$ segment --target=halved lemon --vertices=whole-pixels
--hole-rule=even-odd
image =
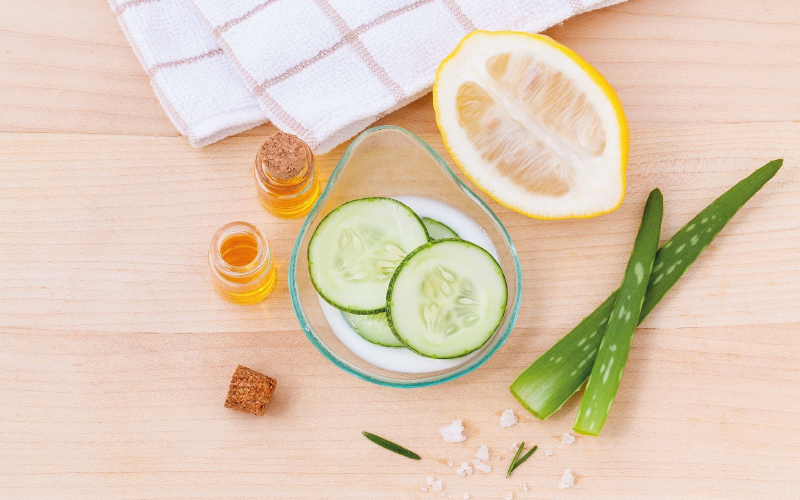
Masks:
[[[601,74],[571,50],[546,36],[525,33],[475,31],[465,37],[438,68],[433,89],[433,99],[437,121],[446,149],[470,180],[501,204],[531,217],[549,219],[592,217],[618,209],[624,197],[629,140],[627,123],[619,98]]]

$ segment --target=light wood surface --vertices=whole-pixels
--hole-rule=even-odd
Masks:
[[[548,32],[592,62],[620,92],[632,129],[628,196],[619,211],[593,220],[550,222],[532,220],[490,203],[507,226],[521,255],[525,295],[516,329],[495,356],[478,371],[442,386],[406,391],[373,386],[338,370],[316,351],[298,328],[285,287],[287,259],[300,222],[276,220],[259,208],[250,174],[251,161],[269,125],[198,151],[177,134],[158,105],[146,78],[104,0],[0,2],[0,465],[0,499],[434,499],[438,493],[419,491],[430,474],[443,481],[446,498],[498,499],[509,490],[516,499],[762,498],[771,500],[800,498],[800,3],[787,0],[638,0],[575,18]],[[778,156],[787,160],[780,174],[741,211],[640,328],[614,408],[601,438],[580,437],[568,447],[558,437],[571,428],[578,398],[544,423],[533,418],[514,401],[507,388],[516,375],[603,300],[620,281],[646,193],[657,185],[665,194],[664,236],[670,236],[696,212],[748,172]],[[256,223],[273,242],[281,281],[268,301],[250,308],[227,304],[211,288],[205,257],[210,236],[220,225],[238,218]],[[238,362],[277,378],[278,387],[266,417],[254,417],[223,408],[230,377]],[[410,128],[443,153],[428,95],[381,121]],[[492,473],[459,478],[445,462],[470,460],[481,444],[490,446]],[[417,463],[385,452],[359,436],[364,429],[397,441],[425,457]],[[509,479],[505,479],[510,444],[521,439],[541,449]],[[456,418],[464,420],[468,440],[458,444],[443,443],[436,430]],[[498,416],[505,407],[515,409],[521,423],[501,430]],[[345,148],[341,146],[318,160],[325,178]],[[556,488],[565,467],[578,479],[572,490]]]

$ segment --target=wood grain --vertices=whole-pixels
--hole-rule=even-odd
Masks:
[[[250,173],[251,160],[270,125],[197,151],[174,131],[103,0],[0,2],[0,356],[0,498],[61,499],[428,499],[438,494],[418,490],[429,474],[443,481],[446,498],[494,499],[511,490],[517,499],[566,498],[744,498],[787,499],[800,497],[800,98],[800,4],[783,0],[745,1],[637,0],[575,18],[548,32],[594,63],[618,90],[632,126],[632,149],[627,200],[617,212],[590,221],[535,221],[490,203],[508,227],[520,253],[524,276],[524,303],[512,337],[482,369],[443,386],[407,391],[372,386],[335,368],[312,347],[297,326],[285,285],[287,260],[300,222],[274,219],[259,207]],[[786,166],[735,218],[639,329],[616,404],[600,439],[581,437],[569,447],[558,440],[571,427],[578,399],[543,423],[523,411],[506,390],[515,376],[618,286],[647,192],[657,185],[665,193],[664,237],[670,236],[707,203],[753,169],[776,157],[784,157]],[[220,225],[238,218],[256,223],[270,239],[278,261],[280,282],[267,302],[249,308],[227,304],[212,291],[205,258],[209,238]],[[231,375],[239,362],[278,379],[278,387],[266,416],[257,419],[222,407]],[[428,95],[382,120],[411,129],[443,153]],[[470,460],[481,444],[489,445],[493,472],[459,479],[445,462]],[[359,435],[364,429],[396,441],[424,456],[417,463],[385,452]],[[511,456],[508,446],[521,439],[541,449],[507,481],[502,473]],[[456,418],[464,419],[469,440],[458,444],[443,443],[436,429]],[[514,408],[521,423],[501,430],[498,416],[504,408]],[[318,160],[326,178],[343,151],[344,145]],[[574,489],[560,491],[556,485],[566,467],[578,478]]]

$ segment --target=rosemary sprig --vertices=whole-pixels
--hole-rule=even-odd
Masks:
[[[529,450],[525,455],[514,463],[509,474],[512,472],[529,458],[538,448],[538,446],[535,446]]]
[[[522,458],[519,458],[520,455],[525,446],[525,442],[522,442],[519,446],[516,453],[509,466],[506,477],[509,477],[512,472],[520,465],[523,463],[537,450],[538,446],[535,446],[528,451]]]
[[[514,465],[519,457],[525,445],[524,441],[520,443],[520,444],[515,455],[511,461],[506,477],[509,477],[514,467]]]
[[[374,443],[388,450],[411,459],[420,460],[421,457],[417,454],[397,444],[371,433],[365,431],[361,433],[368,439]]]

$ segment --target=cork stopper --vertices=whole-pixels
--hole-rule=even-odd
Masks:
[[[308,162],[310,152],[306,144],[296,136],[282,132],[277,132],[269,137],[262,146],[258,154],[258,159],[264,172],[271,177],[278,180],[289,180],[301,174]]]
[[[276,386],[276,380],[239,364],[234,374],[231,381],[227,398],[224,404],[225,407],[260,416],[264,415]]]

